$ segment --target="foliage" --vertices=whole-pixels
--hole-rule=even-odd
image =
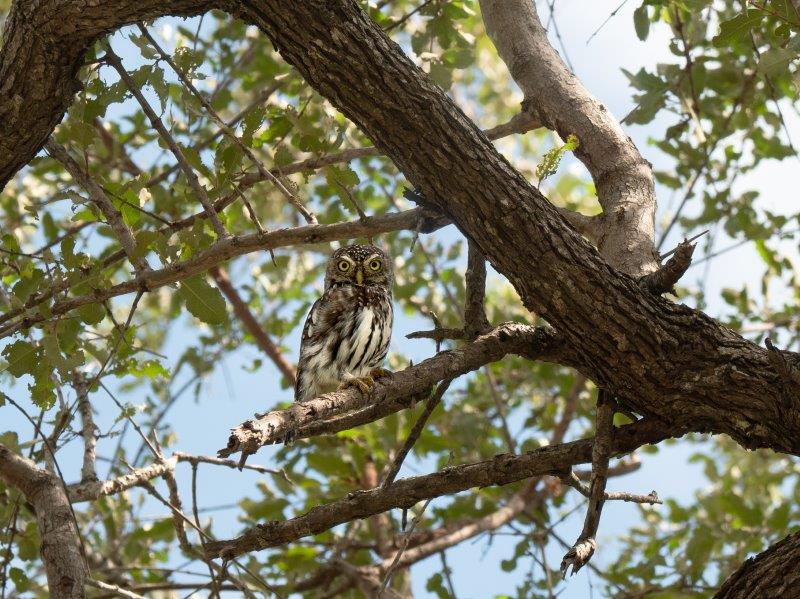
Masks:
[[[100,421],[100,451],[112,460],[110,476],[154,460],[128,423],[131,418],[169,451],[182,449],[171,408],[193,393],[197,423],[214,449],[238,420],[208,423],[203,414],[210,377],[229,360],[237,372],[259,372],[260,387],[277,395],[268,402],[290,399],[253,335],[235,315],[211,278],[200,274],[133,299],[136,293],[88,304],[64,316],[52,312],[53,302],[109,288],[137,275],[101,212],[57,161],[43,153],[1,192],[0,297],[4,310],[45,317],[40,326],[20,327],[2,348],[3,387],[51,430],[74,413],[76,372],[85,372]],[[798,270],[783,241],[797,242],[798,215],[780,213],[759,202],[758,190],[737,187],[737,179],[771,161],[796,159],[783,113],[797,97],[800,20],[787,1],[739,3],[704,0],[646,0],[634,11],[632,24],[640,40],[666,28],[674,60],[627,73],[637,107],[626,117],[626,126],[656,124],[652,145],[668,157],[670,167],[655,172],[662,196],[673,190],[681,199],[659,224],[664,240],[710,227],[709,257],[715,241],[727,237],[750,246],[764,263],[761,285],[725,290],[718,301],[697,288],[682,289],[682,300],[702,306],[717,301],[718,316],[745,335],[773,331],[786,348],[798,342]],[[251,152],[324,224],[358,219],[356,205],[372,216],[409,208],[400,191],[408,184],[389,160],[376,156],[283,174],[299,162],[370,144],[369,140],[287,66],[264,36],[225,15],[214,13],[188,21],[163,19],[147,26]],[[706,485],[690,506],[671,500],[661,509],[642,508],[642,520],[623,533],[602,583],[609,596],[640,591],[663,597],[707,596],[742,560],[799,525],[797,464],[787,457],[748,452],[725,440],[694,440]],[[129,91],[105,59],[106,42],[99,41],[80,75],[85,85],[54,135],[105,192],[135,236],[138,255],[157,269],[199,256],[216,238],[191,185]],[[591,433],[594,389],[568,368],[509,357],[455,383],[412,451],[414,467],[425,471],[545,445],[563,421],[571,439]],[[227,137],[135,26],[111,37],[111,44],[184,153],[213,202],[229,202],[220,219],[231,234],[248,234],[306,223],[271,181],[258,180],[259,168]],[[476,1],[361,2],[375,20],[485,128],[505,121],[518,113],[521,97],[509,94],[510,78],[485,35]],[[368,468],[385,469],[417,420],[421,407],[357,429],[283,447],[274,456],[280,472],[239,484],[230,494],[241,525],[286,518],[361,489]],[[224,266],[258,324],[291,361],[306,312],[321,290],[322,266],[331,244],[310,244],[235,258]],[[132,491],[81,506],[76,512],[87,546],[113,564],[136,564],[126,575],[135,585],[186,580],[173,568],[181,556],[171,518],[143,492]],[[413,230],[389,234],[378,240],[396,260],[395,302],[407,324],[461,327],[466,245],[451,228],[416,241]],[[505,596],[544,597],[563,585],[542,556],[559,546],[553,535],[577,496],[549,479],[537,487],[545,500],[501,531],[514,536],[512,550],[490,548],[491,568],[518,573]],[[374,522],[353,524],[286,547],[251,555],[242,562],[256,577],[287,590],[328,564],[343,537],[352,542],[345,555],[356,566],[376,561]],[[590,214],[598,211],[592,183],[572,168],[555,177],[561,158],[579,147],[575,137],[547,151],[549,134],[539,130],[499,141],[498,146],[531,181],[553,177],[543,191],[558,205]],[[0,544],[10,552],[2,566],[17,596],[43,595],[37,524],[16,491],[0,484]],[[480,518],[503,507],[522,485],[479,489],[430,505],[421,527],[433,531]],[[510,284],[491,271],[486,310],[491,323],[531,320]],[[1,426],[0,443],[41,460],[45,451],[19,430]],[[396,337],[389,363],[395,370],[433,349]],[[56,438],[61,456],[75,448],[82,423],[68,418]],[[451,593],[444,568],[416,586],[444,598]],[[400,512],[378,523],[387,535],[400,534]],[[70,476],[80,468],[74,455],[63,458]],[[143,506],[161,511],[159,519],[148,521]],[[214,534],[216,522],[204,515],[201,525]],[[4,416],[14,408],[0,400]],[[118,396],[123,411],[107,400]],[[460,566],[449,564],[457,581]]]

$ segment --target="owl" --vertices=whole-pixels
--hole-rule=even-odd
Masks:
[[[393,278],[392,262],[382,250],[372,245],[350,245],[336,250],[329,260],[326,271],[324,293],[313,305],[306,319],[302,334],[295,390],[295,401],[302,402],[342,387],[355,386],[368,393],[376,377],[389,374],[381,366],[387,353],[393,324],[392,290]]]

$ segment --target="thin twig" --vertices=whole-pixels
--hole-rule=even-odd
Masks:
[[[114,52],[109,44],[106,50],[105,60],[115,69],[141,107],[153,127],[170,150],[176,159],[188,182],[204,209],[206,216],[220,239],[230,238],[230,233],[225,229],[214,208],[206,190],[203,186],[177,143],[146,99],[140,89],[130,75],[125,69],[120,58]]]
[[[156,50],[162,59],[167,62],[187,89],[197,98],[208,114],[222,131],[248,158],[254,164],[261,175],[272,182],[276,187],[297,210],[304,218],[308,224],[317,224],[316,218],[283,184],[270,170],[266,168],[247,145],[243,143],[236,134],[215,111],[209,101],[199,92],[190,79],[175,63],[169,54],[165,52],[152,36],[144,25],[139,23],[138,28]]]
[[[396,477],[406,457],[420,436],[426,424],[428,419],[440,402],[452,381],[452,379],[444,379],[438,386],[436,390],[428,399],[422,412],[412,428],[402,448],[398,452],[387,473],[381,486],[382,489],[388,489],[391,485]]]

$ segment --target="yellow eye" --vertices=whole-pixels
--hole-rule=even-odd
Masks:
[[[350,263],[346,260],[342,260],[338,262],[338,269],[343,272],[344,272],[348,271],[350,267]]]
[[[370,261],[368,265],[369,269],[373,271],[378,271],[381,269],[382,265],[380,260],[375,259],[375,260]]]

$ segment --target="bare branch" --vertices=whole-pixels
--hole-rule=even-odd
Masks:
[[[271,412],[248,421],[233,430],[226,447],[217,453],[223,458],[241,451],[246,456],[256,452],[261,446],[281,440],[291,431],[298,438],[334,432],[375,420],[389,414],[409,407],[422,395],[427,395],[432,385],[444,379],[453,378],[499,359],[508,353],[528,352],[543,359],[555,358],[566,359],[552,331],[507,322],[469,344],[455,350],[444,352],[384,379],[379,379],[368,395],[354,388],[327,394],[305,402],[293,404],[290,408]],[[350,412],[355,413],[341,418],[334,417]]]
[[[97,439],[92,409],[88,396],[88,385],[82,373],[76,372],[74,378],[74,386],[77,396],[78,409],[80,414],[82,430],[81,435],[84,441],[84,449],[83,462],[81,472],[81,482],[86,483],[98,480],[95,466],[96,462],[96,451]]]
[[[573,576],[591,558],[596,548],[596,536],[605,497],[605,487],[607,479],[608,463],[612,453],[614,428],[613,423],[614,403],[608,392],[601,389],[598,394],[596,424],[596,435],[592,450],[592,473],[589,487],[587,512],[582,532],[573,546],[566,554],[562,560],[560,568],[563,576],[566,576],[568,570],[571,565]],[[569,482],[578,481],[578,490],[582,489],[580,482],[576,477]]]
[[[425,407],[412,428],[403,446],[397,453],[380,487],[386,489],[391,485],[402,466],[403,462],[423,431],[429,417],[441,401],[450,384],[453,379],[444,379],[439,385],[426,402]]]
[[[673,287],[683,275],[691,264],[692,256],[696,246],[688,241],[685,241],[678,245],[670,259],[655,271],[644,276],[639,280],[643,287],[656,294],[661,294],[674,291]]]
[[[142,485],[152,479],[160,477],[167,473],[172,472],[178,462],[178,458],[174,456],[160,462],[156,462],[145,467],[139,468],[117,478],[104,481],[94,481],[69,485],[69,498],[72,503],[91,501],[102,496],[112,495],[134,487]]]
[[[105,191],[86,173],[82,171],[80,167],[63,146],[57,143],[54,139],[50,138],[44,147],[50,155],[61,164],[77,183],[87,191],[93,203],[100,209],[132,264],[139,270],[145,270],[149,268],[144,258],[138,251],[138,245],[131,230],[124,221],[120,213],[106,195]]]
[[[134,592],[123,588],[117,585],[111,584],[101,581],[93,579],[89,579],[85,582],[90,586],[113,593],[114,595],[128,599],[146,599],[145,597]]]
[[[623,492],[604,492],[603,497],[604,500],[617,500],[627,502],[650,504],[663,504],[655,491],[653,491],[647,495],[642,495]],[[583,483],[579,477],[574,472],[570,471],[568,475],[561,477],[563,483],[575,489],[582,495],[588,498],[591,498],[591,490],[589,486]]]
[[[501,454],[488,461],[448,468],[437,473],[398,480],[387,489],[380,488],[352,493],[343,499],[316,507],[304,514],[283,522],[268,522],[250,529],[235,539],[208,543],[207,550],[211,557],[231,558],[247,552],[278,546],[306,536],[317,534],[345,522],[363,518],[395,508],[409,508],[419,502],[435,497],[456,493],[470,488],[507,484],[539,475],[564,473],[574,465],[591,461],[593,438],[545,447],[519,455]],[[663,423],[643,420],[620,428],[614,438],[611,449],[614,454],[628,453],[644,444],[657,443],[668,437],[683,433]]]
[[[485,259],[477,245],[473,241],[468,241],[468,263],[465,275],[466,295],[464,311],[464,329],[469,338],[474,338],[492,328],[486,316],[484,305],[486,278],[486,270]]]

